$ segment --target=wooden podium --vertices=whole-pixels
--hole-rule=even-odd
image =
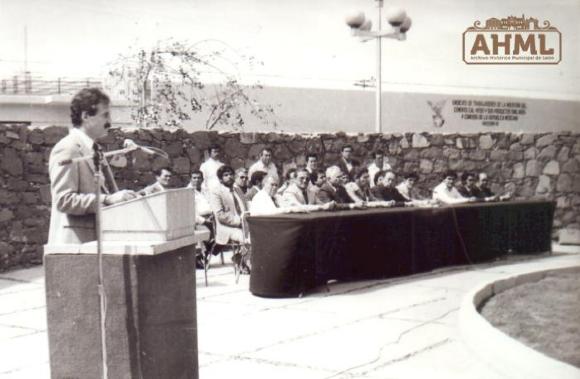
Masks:
[[[106,331],[108,378],[198,378],[195,272],[195,243],[210,238],[207,229],[195,230],[194,194],[192,189],[178,189],[154,194],[104,208],[102,212],[103,242],[104,291],[106,296]],[[48,330],[51,373],[52,378],[102,378],[102,370],[99,301],[98,289],[97,245],[94,241],[79,245],[46,245],[44,251]]]

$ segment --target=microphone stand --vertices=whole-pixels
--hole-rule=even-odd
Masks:
[[[102,245],[102,233],[101,220],[102,216],[101,201],[101,191],[102,163],[104,155],[100,147],[95,142],[94,147],[94,153],[92,157],[95,170],[94,176],[95,184],[96,208],[95,226],[97,243],[98,277],[99,310],[100,318],[101,349],[102,365],[102,379],[108,379],[106,331],[106,296],[104,288]]]
[[[100,330],[101,340],[101,353],[103,370],[102,375],[102,379],[108,379],[107,351],[106,336],[106,296],[104,286],[103,266],[102,243],[102,232],[101,221],[102,217],[101,192],[101,178],[103,178],[102,168],[103,162],[106,157],[126,154],[138,150],[142,150],[149,154],[153,154],[162,156],[169,160],[168,154],[159,149],[151,147],[143,147],[138,145],[128,146],[122,149],[112,151],[104,153],[100,147],[95,143],[93,147],[94,154],[86,156],[60,161],[58,164],[62,166],[78,162],[92,160],[95,168],[94,178],[96,203],[95,221],[95,225],[97,248],[98,272],[98,282],[97,286],[99,297]]]

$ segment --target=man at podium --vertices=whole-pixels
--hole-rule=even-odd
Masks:
[[[92,157],[95,151],[99,151],[101,147],[95,142],[100,138],[104,137],[111,126],[110,109],[110,99],[104,92],[96,88],[85,88],[78,92],[71,101],[71,119],[73,127],[69,130],[69,134],[58,142],[51,151],[49,162],[49,172],[51,187],[52,204],[48,244],[77,244],[96,240],[95,221],[95,215],[97,207],[96,196],[97,185],[95,179],[95,167],[92,159],[74,161],[74,159],[85,157]],[[99,181],[99,191],[103,194],[100,198],[102,205],[108,205],[128,200],[138,196],[135,192],[127,190],[118,191],[110,168],[104,158],[103,167],[103,177]]]

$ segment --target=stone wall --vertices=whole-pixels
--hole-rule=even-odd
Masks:
[[[485,171],[490,174],[495,192],[511,191],[519,198],[542,197],[557,200],[557,207],[554,232],[563,227],[580,227],[580,133],[565,132],[532,134],[503,133],[451,134],[429,134],[425,133],[345,135],[335,134],[218,133],[201,131],[190,133],[180,130],[113,130],[103,142],[107,150],[121,148],[124,138],[131,138],[140,144],[161,148],[171,156],[171,162],[139,152],[134,153],[126,159],[119,159],[112,162],[120,188],[140,189],[154,180],[153,169],[171,165],[176,173],[173,185],[180,186],[186,185],[190,171],[203,161],[206,148],[212,143],[219,143],[225,151],[226,159],[234,168],[251,165],[264,146],[272,146],[275,159],[283,170],[304,163],[305,152],[317,152],[328,165],[338,158],[341,145],[348,143],[353,144],[356,156],[366,161],[370,152],[380,148],[388,155],[389,161],[397,172],[416,171],[421,175],[420,185],[425,195],[440,179],[441,173],[448,169],[463,171]],[[0,271],[17,266],[42,263],[42,245],[46,242],[50,212],[50,193],[47,169],[47,163],[51,147],[67,133],[66,128],[54,127],[31,129],[17,125],[0,125]]]

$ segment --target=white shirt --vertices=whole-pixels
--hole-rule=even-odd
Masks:
[[[383,161],[383,167],[379,168],[376,163],[376,162],[371,163],[368,167],[368,171],[370,178],[370,187],[372,188],[375,186],[374,179],[377,172],[391,170],[392,168],[387,162]]]
[[[274,177],[278,182],[279,178],[277,170],[277,169],[274,163],[270,162],[267,166],[260,160],[259,160],[253,164],[250,168],[248,174],[248,175],[251,179],[252,174],[257,171],[261,171],[265,172],[270,176]]]
[[[191,183],[186,187],[194,189],[195,198],[194,196],[195,202],[196,223],[202,223],[205,221],[204,217],[209,216],[212,212],[210,204],[208,198],[203,191],[203,189],[199,191],[193,187]]]
[[[433,199],[441,202],[447,204],[454,204],[465,203],[470,200],[466,198],[459,193],[455,187],[449,189],[443,181],[433,189]]]
[[[219,187],[220,183],[217,175],[217,171],[220,167],[224,165],[224,163],[220,161],[214,159],[210,157],[205,162],[201,164],[200,169],[202,173],[204,178],[204,183],[203,181],[202,188],[206,191],[208,191]]]
[[[252,199],[250,203],[249,210],[251,215],[267,215],[279,213],[283,213],[277,206],[271,196],[264,190],[260,190]]]

